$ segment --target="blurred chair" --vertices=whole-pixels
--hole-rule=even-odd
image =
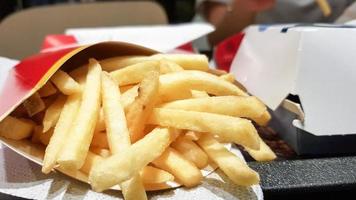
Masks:
[[[90,27],[116,26],[125,25],[144,25],[167,24],[167,17],[162,7],[157,3],[150,1],[117,1],[113,2],[103,2],[75,4],[65,4],[50,6],[44,6],[32,8],[15,13],[4,19],[0,24],[0,56],[20,59],[38,52],[45,36],[49,34],[62,34],[67,28]]]

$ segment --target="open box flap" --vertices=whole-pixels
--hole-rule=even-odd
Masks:
[[[355,62],[356,42],[356,29],[348,28],[299,27],[290,29],[286,32],[280,32],[286,25],[269,27],[265,31],[256,25],[247,29],[245,38],[232,64],[232,71],[240,82],[254,95],[260,98],[272,109],[276,109],[289,93],[299,95],[305,116],[304,123],[296,119],[293,124],[299,128],[318,136],[325,135],[356,134],[356,124],[354,120],[356,94],[352,91],[356,84],[356,66]]]
[[[280,32],[283,26],[273,26],[267,30],[263,30],[258,26],[251,26],[246,30],[246,34],[238,51],[232,63],[230,71],[236,76],[237,80],[245,86],[251,94],[257,96],[269,107],[274,110],[278,107],[291,91],[294,91],[295,82],[297,74],[297,55],[295,52],[299,47],[300,32],[290,31],[287,35]]]
[[[316,135],[355,134],[356,130],[355,116],[356,110],[355,101],[356,103],[356,93],[354,92],[356,84],[356,29],[346,29],[322,28],[308,31],[303,33],[302,40],[302,51],[298,51],[300,59],[298,64],[299,74],[296,81],[296,91],[301,101],[305,115],[305,120],[303,124],[299,124],[301,128]]]

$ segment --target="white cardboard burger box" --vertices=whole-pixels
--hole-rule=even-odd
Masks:
[[[274,110],[270,126],[276,129],[284,140],[300,155],[306,155],[352,153],[356,152],[356,27],[329,25],[294,25],[288,24],[271,26],[255,25],[247,28],[245,37],[235,57],[231,67],[231,71],[243,85],[247,88],[249,92],[258,97],[267,104],[270,109]],[[299,98],[299,102],[294,102],[285,98],[289,95],[294,95]]]

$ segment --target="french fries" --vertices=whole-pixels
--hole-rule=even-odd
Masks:
[[[20,119],[10,116],[5,117],[0,123],[0,135],[3,137],[10,139],[16,140],[20,140],[26,138],[30,136],[32,131],[33,130],[35,125],[31,120],[24,119]]]
[[[271,161],[277,157],[259,136],[251,120],[262,126],[266,126],[271,117],[265,105],[255,97],[249,95],[238,86],[232,74],[227,74],[210,70],[207,57],[202,55],[158,54],[149,56],[118,56],[99,61],[90,58],[88,63],[68,72],[58,70],[42,88],[28,99],[9,116],[0,122],[0,136],[16,140],[29,138],[32,142],[46,146],[43,162],[42,172],[47,174],[56,169],[80,177],[87,175],[88,181],[95,191],[103,191],[119,184],[125,200],[147,200],[146,190],[170,188],[172,180],[187,187],[193,187],[201,183],[203,177],[201,169],[206,170],[209,161],[215,162],[236,185],[249,186],[259,183],[259,175],[247,166],[245,162],[225,148],[221,141],[234,142],[241,145],[257,161]]]
[[[46,132],[51,128],[55,126],[60,116],[61,112],[67,98],[61,95],[59,96],[58,96],[56,100],[49,106],[45,112],[45,114],[43,120],[43,132]]]
[[[155,71],[152,71],[144,78],[139,87],[139,95],[128,109],[126,117],[131,138],[131,142],[135,142],[140,139],[144,136],[144,126],[148,118],[151,113],[153,108],[157,102],[158,98],[159,82],[159,73]]]
[[[206,134],[201,136],[201,138],[197,142],[203,149],[206,152],[210,159],[214,161],[219,167],[232,181],[238,185],[247,186],[259,183],[259,175],[253,170],[248,167],[242,160],[232,153],[226,149],[223,145],[218,142],[209,134]]]
[[[115,70],[120,69],[127,66],[136,64],[142,62],[152,60],[147,56],[117,56],[119,57],[114,57],[99,61],[104,71],[110,72]]]
[[[37,92],[35,93],[23,102],[23,105],[27,112],[30,117],[31,117],[44,110],[45,108],[45,104],[38,93]]]
[[[129,106],[133,103],[135,99],[138,95],[138,91],[139,85],[135,85],[137,86],[134,86],[128,90],[124,92],[121,96],[120,101],[126,112],[128,110]]]
[[[185,71],[180,71],[175,73],[171,73],[165,74],[160,76],[160,96],[163,101],[169,101],[178,99],[182,99],[191,97],[191,90],[197,90],[206,91],[207,93],[219,96],[233,95],[240,96],[248,96],[246,93],[235,85],[219,78],[217,76],[210,74],[206,72],[191,70],[187,70]]]
[[[201,150],[199,146],[192,141],[184,138],[185,137],[179,137],[171,144],[171,148],[172,147],[180,153],[183,157],[192,162],[199,168],[201,169],[207,166],[208,162],[208,157],[205,153],[205,152]]]
[[[252,123],[248,120],[240,118],[216,114],[192,111],[186,111],[173,109],[159,108],[155,108],[152,113],[148,121],[148,123],[167,127],[171,127],[179,129],[184,129],[196,131],[201,132],[206,132],[215,134],[222,138],[228,140],[226,141],[234,142],[243,146],[258,150],[259,146],[259,141],[257,132]]]
[[[78,111],[78,113],[70,130],[70,134],[68,135],[67,146],[61,150],[61,153],[57,161],[60,165],[62,167],[66,169],[80,169],[84,163],[93,135],[94,130],[95,126],[100,110],[101,68],[98,62],[94,59],[90,59],[88,73],[85,86],[82,97],[82,101]]]
[[[77,115],[78,109],[80,105],[81,99],[81,94],[74,94],[69,96],[68,96],[56,125],[52,136],[47,147],[46,148],[44,157],[43,161],[42,172],[47,174],[52,170],[57,163],[57,159],[62,148],[66,142],[69,134],[69,131],[72,125],[72,123]]]
[[[148,134],[143,138],[135,143],[126,150],[118,154],[112,156],[103,161],[100,165],[96,165],[91,171],[89,175],[89,180],[92,186],[95,191],[102,191],[107,189],[114,185],[119,184],[131,178],[135,175],[141,170],[149,163],[161,155],[168,146],[170,142],[171,135],[171,131],[166,128],[155,128],[152,132]]]
[[[81,88],[80,84],[79,84],[65,72],[61,70],[58,70],[50,79],[63,94],[70,95],[72,94],[81,92]]]
[[[161,60],[161,59],[165,59],[173,62],[177,64],[186,70],[194,70],[207,71],[209,68],[208,58],[204,55],[199,55],[175,54],[158,54],[151,56],[150,59]]]
[[[171,72],[183,71],[184,69],[180,66],[174,62],[170,61],[166,59],[161,59],[159,62],[160,70],[160,74],[173,73]]]
[[[109,148],[109,145],[107,137],[107,133],[105,132],[94,132],[90,147],[104,148],[105,149]]]
[[[257,161],[270,161],[276,159],[277,156],[276,155],[264,141],[260,138],[259,137],[260,142],[260,146],[259,150],[254,150],[246,147],[245,149],[249,154],[252,157]]]
[[[163,183],[174,180],[174,176],[168,172],[151,166],[145,166],[141,172],[142,182],[145,184],[156,184]]]
[[[147,75],[149,72],[154,71],[159,71],[159,62],[157,61],[145,61],[147,62],[143,62],[128,66],[124,68],[116,70],[110,73],[111,76],[115,79],[119,86],[129,85],[134,84],[140,83]]]
[[[169,172],[175,176],[182,184],[188,187],[192,187],[198,185],[201,181],[202,179],[202,175],[199,169],[193,164],[189,161],[185,159],[182,155],[175,150],[169,147],[166,150],[163,154],[152,162],[157,167]]]
[[[222,75],[218,78],[220,78],[227,81],[231,83],[234,83],[235,82],[235,78],[233,74],[231,73],[227,73]]]
[[[56,93],[57,91],[57,90],[49,80],[43,87],[38,90],[39,95],[41,96],[39,97],[47,97],[52,95]]]
[[[167,103],[160,106],[162,108],[176,109],[183,110],[191,111],[206,112],[226,115],[238,117],[248,118],[253,120],[259,123],[259,125],[266,125],[271,117],[260,118],[266,113],[268,114],[266,106],[262,103],[255,97],[251,96],[217,96],[215,97],[210,97],[190,99],[179,100]]]

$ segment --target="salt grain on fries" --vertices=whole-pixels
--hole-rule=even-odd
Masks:
[[[207,166],[209,160],[215,163],[236,185],[247,186],[259,183],[259,175],[248,167],[246,163],[227,149],[219,141],[235,142],[242,145],[247,152],[257,161],[271,161],[277,157],[259,136],[251,120],[262,126],[266,126],[271,117],[263,103],[255,97],[249,95],[234,84],[236,82],[232,74],[214,75],[209,70],[207,57],[202,55],[157,54],[152,56],[118,56],[99,61],[90,58],[89,64],[79,67],[68,73],[60,70],[36,93],[29,98],[10,115],[0,122],[0,135],[5,138],[17,140],[29,138],[34,143],[46,145],[42,171],[46,174],[56,169],[63,170],[74,174],[79,170],[87,175],[90,184],[95,191],[103,191],[120,184],[125,200],[147,200],[145,189],[170,187],[166,182],[175,181],[191,188],[201,183],[203,176],[200,170]]]

